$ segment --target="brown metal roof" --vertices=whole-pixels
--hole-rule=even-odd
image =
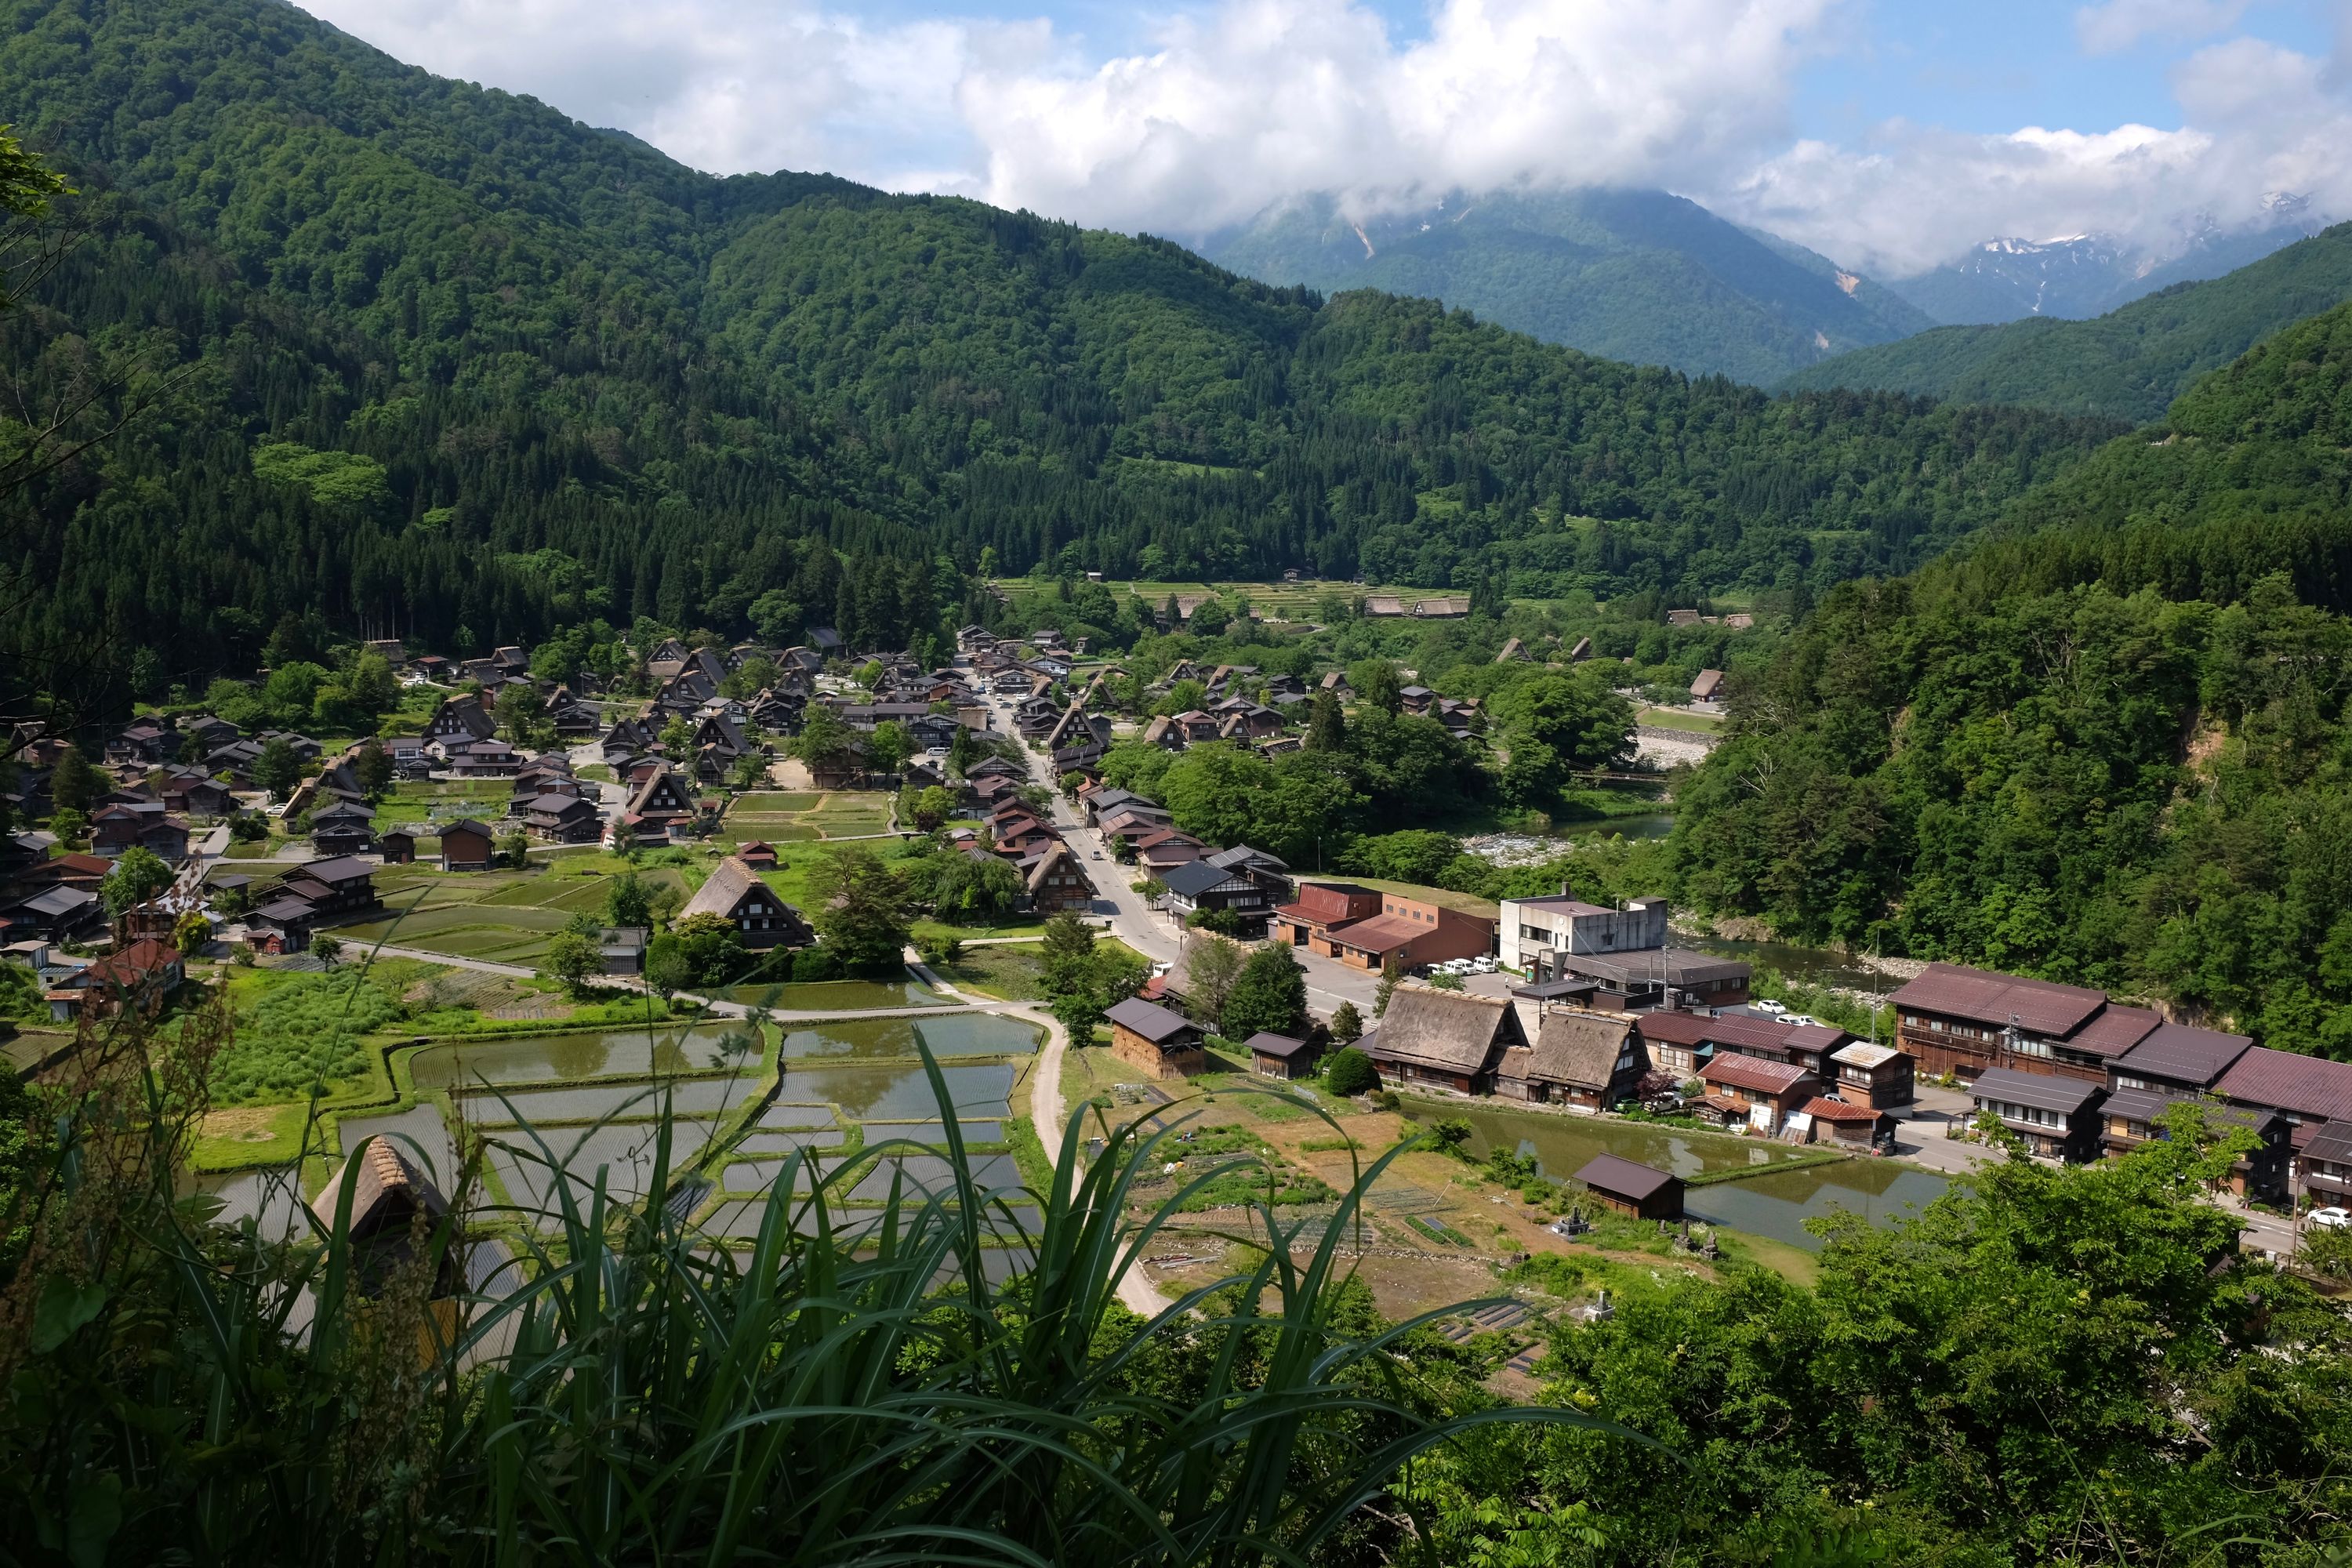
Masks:
[[[1638,1201],[1682,1184],[1681,1179],[1669,1172],[1661,1171],[1610,1153],[1597,1156],[1575,1173],[1575,1179],[1588,1187],[1615,1196]]]
[[[2216,1093],[2230,1100],[2285,1110],[2309,1121],[2352,1120],[2352,1065],[2253,1046],[2237,1059],[2214,1087]]]
[[[1433,933],[1435,927],[1413,921],[1402,915],[1384,914],[1341,927],[1327,928],[1334,943],[1355,951],[1382,954],[1406,946],[1418,937]]]
[[[1128,998],[1111,1006],[1106,1013],[1108,1020],[1154,1044],[1159,1044],[1196,1027],[1188,1020],[1169,1009],[1134,998]]]
[[[1307,1050],[1308,1047],[1305,1040],[1261,1030],[1250,1037],[1244,1043],[1245,1048],[1255,1054],[1262,1054],[1286,1060]]]
[[[1815,1097],[1808,1101],[1801,1110],[1816,1120],[1843,1122],[1854,1121],[1876,1121],[1885,1112],[1869,1106],[1853,1104],[1841,1100]]]
[[[1979,1074],[1969,1087],[1970,1095],[1979,1102],[1990,1100],[2064,1113],[2078,1111],[2106,1091],[2099,1083],[2005,1068],[1988,1068]]]
[[[2131,1048],[2117,1064],[2118,1070],[2200,1086],[2211,1085],[2252,1046],[2248,1037],[2198,1028],[2175,1023],[2164,1023]]]
[[[2041,1035],[2063,1037],[2092,1017],[2106,1001],[2098,991],[1936,962],[1920,975],[1894,993],[1890,999],[1897,1007],[1940,1014],[2003,1027],[2014,1016],[2021,1027]]]
[[[2066,1040],[2071,1049],[2113,1058],[2127,1052],[2161,1025],[2161,1016],[2151,1010],[2108,1005]]]
[[[1719,1055],[1702,1066],[1699,1076],[1709,1084],[1721,1084],[1774,1094],[1783,1092],[1811,1074],[1803,1067],[1740,1055]]]

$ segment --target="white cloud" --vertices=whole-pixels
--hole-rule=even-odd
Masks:
[[[1208,13],[1170,22],[1151,52],[1112,60],[1090,70],[986,69],[969,72],[958,91],[965,119],[988,152],[989,198],[1121,226],[1150,225],[1202,233],[1300,191],[1337,190],[1369,204],[1383,195],[1502,185],[1686,181],[1780,134],[1792,77],[1831,0],[1448,0],[1433,11],[1428,37],[1399,48],[1372,13],[1341,0],[1234,0]]]
[[[2074,16],[2077,37],[2083,48],[2093,56],[2123,52],[2149,38],[2181,40],[2206,37],[2232,26],[2246,8],[2248,0],[2105,0],[2079,9]]]
[[[2187,122],[2176,130],[2128,125],[2094,133],[2030,127],[2001,135],[1972,136],[1905,123],[1886,126],[1860,149],[1806,142],[1763,162],[1750,176],[1712,195],[1717,208],[1884,276],[1901,277],[1930,268],[1990,236],[2039,238],[2084,231],[2110,235],[2161,251],[2192,221],[2207,217],[2226,226],[2255,219],[2266,193],[2289,192],[2306,196],[2322,215],[2352,214],[2352,171],[2340,151],[2352,143],[2352,106],[2330,89],[2323,62],[2269,44],[2242,38],[2200,50],[2176,67],[2172,80]]]
[[[1842,143],[1791,142],[1787,111],[1801,68],[1822,52],[1859,47],[1848,0],[1433,0],[1425,36],[1401,43],[1364,0],[1217,0],[1170,7],[1139,49],[1109,57],[1045,19],[1009,23],[942,15],[877,21],[814,0],[309,0],[325,18],[426,68],[539,96],[582,120],[629,129],[686,162],[710,170],[824,169],[894,188],[956,191],[1090,224],[1197,237],[1303,192],[1339,192],[1357,211],[1452,190],[1602,184],[1662,184],[1872,272],[1899,277],[1935,266],[1985,237],[2100,231],[2159,246],[2193,217],[2250,218],[2266,191],[2306,193],[2325,214],[2351,215],[2352,0],[2335,0],[2347,23],[2332,62],[2243,37],[2204,47],[2174,68],[2181,123],[1967,134],[1898,121]],[[2103,0],[2074,14],[2086,48],[2228,26],[2242,0]]]

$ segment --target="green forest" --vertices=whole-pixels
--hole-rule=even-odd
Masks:
[[[2217,279],[2176,284],[2090,321],[2034,317],[1995,325],[1939,327],[1892,342],[1861,348],[1797,371],[1779,383],[1782,390],[1885,389],[1964,402],[1995,403],[2146,423],[2159,418],[2172,401],[2206,373],[2224,366],[2270,332],[2352,298],[2352,225],[2339,225]]]
[[[978,564],[1151,577],[1270,576],[1284,571],[1533,594],[1807,590],[1925,561],[2114,433],[2113,425],[1877,395],[1785,397],[1548,347],[1425,301],[1265,288],[1157,239],[1093,232],[957,200],[892,196],[816,175],[709,178],[526,99],[436,79],[261,0],[171,0],[137,7],[12,0],[0,89],[21,134],[81,191],[59,209],[88,238],[35,289],[0,345],[41,409],[95,392],[64,431],[95,443],[9,501],[10,560],[43,588],[23,619],[29,641],[103,647],[125,667],[142,647],[175,669],[247,667],[289,613],[348,634],[413,635],[436,647],[526,639],[589,614],[746,634],[765,595],[772,625],[837,623],[842,578],[920,560],[947,602]]]
[[[1840,587],[1736,693],[1731,737],[1685,787],[1671,847],[1682,887],[1708,911],[1760,915],[1784,934],[2023,971],[2160,998],[2189,1014],[2225,1019],[2282,1048],[2352,1058],[2352,305],[2285,330],[2181,396],[2161,425],[2124,439],[2018,505],[1984,540],[1908,578]]]

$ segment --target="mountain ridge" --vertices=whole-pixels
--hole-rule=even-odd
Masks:
[[[1308,195],[1278,205],[1202,247],[1212,259],[1266,283],[1301,283],[1328,292],[1361,287],[1433,298],[1538,338],[1605,357],[1765,384],[1837,349],[1899,338],[1933,322],[1889,291],[1791,242],[1731,223],[1686,198],[1658,191],[1594,188],[1569,192],[1451,195],[1430,206],[1350,219],[1329,195]]]
[[[1997,402],[2076,415],[2098,415],[2144,423],[2158,418],[2199,376],[2228,364],[2269,333],[2331,308],[2352,294],[2352,224],[2342,223],[2217,279],[2175,284],[2087,322],[2040,318],[1987,326],[1946,326],[1890,344],[1869,346],[1798,372],[1779,384],[1782,391],[1820,391],[1834,387],[1896,391],[1967,402]]]

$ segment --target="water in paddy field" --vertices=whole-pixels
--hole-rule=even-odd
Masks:
[[[1417,1110],[1424,1120],[1441,1114],[1468,1121],[1474,1130],[1467,1150],[1477,1158],[1500,1146],[1536,1158],[1543,1176],[1566,1180],[1599,1153],[1613,1154],[1687,1178],[1714,1172],[1786,1163],[1801,1152],[1786,1144],[1597,1118],[1468,1105]],[[1787,1171],[1764,1170],[1753,1177],[1689,1188],[1685,1204],[1690,1216],[1815,1251],[1822,1243],[1803,1228],[1803,1220],[1844,1208],[1879,1226],[1929,1204],[1950,1189],[1948,1179],[1882,1160],[1862,1158]]]
[[[724,1041],[749,1038],[748,1026],[745,1029],[620,1030],[468,1042],[453,1041],[419,1049],[408,1059],[412,1079],[421,1089],[570,1081],[600,1077],[641,1077],[648,1074],[700,1072],[744,1066],[757,1058],[757,1049],[739,1054],[727,1050]]]
[[[1822,1242],[1803,1228],[1803,1221],[1842,1210],[1855,1214],[1879,1227],[1920,1211],[1950,1190],[1953,1184],[1945,1177],[1881,1160],[1858,1159],[1839,1163],[1773,1173],[1689,1190],[1685,1205],[1691,1216],[1811,1250],[1819,1250]]]
[[[956,1005],[917,981],[839,981],[777,984],[755,982],[726,988],[717,994],[735,1003],[778,1011],[853,1011],[898,1007],[949,1006]]]
[[[938,1102],[929,1080],[919,1067],[830,1063],[819,1066],[788,1064],[775,1110],[826,1103],[838,1104],[846,1117],[858,1121],[906,1121],[938,1115]],[[1010,1065],[941,1066],[940,1072],[960,1121],[971,1117],[1001,1119],[1009,1114],[1009,1100],[1016,1070]]]
[[[838,1059],[917,1058],[924,1047],[939,1058],[965,1056],[1034,1054],[1040,1039],[1034,1026],[1000,1016],[973,1013],[936,1017],[865,1018],[793,1026],[786,1033],[782,1051],[787,1059]]]

